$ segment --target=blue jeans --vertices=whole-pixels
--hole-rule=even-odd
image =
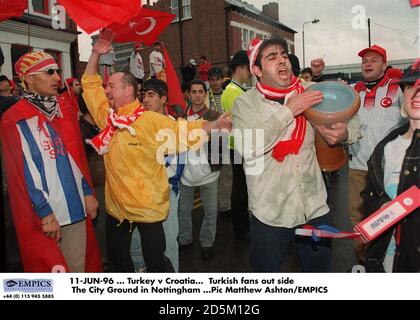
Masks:
[[[288,256],[288,250],[291,242],[293,241],[300,261],[302,272],[329,272],[331,260],[331,241],[328,239],[322,239],[317,242],[313,241],[311,237],[305,237],[295,236],[295,228],[274,227],[264,224],[251,214],[250,223],[251,221],[251,245],[250,254],[251,266],[254,272],[278,272],[282,264]],[[312,220],[306,223],[315,226],[325,224],[330,224],[330,218],[328,214]]]
[[[166,257],[170,260],[175,271],[175,272],[179,272],[179,257],[178,244],[177,239],[179,230],[178,223],[178,197],[172,189],[170,192],[170,210],[167,219],[162,223],[166,241],[166,249],[164,253]],[[132,235],[130,251],[131,256],[133,261],[134,269],[143,268],[145,267],[145,263],[143,257],[140,234],[137,229],[133,229]]]
[[[217,223],[217,208],[218,186],[218,178],[216,180],[210,183],[199,186],[200,190],[200,198],[204,208],[205,214],[202,223],[200,233],[200,242],[202,247],[212,247],[215,239]],[[193,242],[192,225],[191,211],[192,211],[194,200],[194,192],[196,187],[183,185],[180,181],[179,217],[179,235],[178,240],[181,245],[187,245]]]

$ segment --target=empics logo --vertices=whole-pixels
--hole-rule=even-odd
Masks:
[[[3,286],[4,292],[20,291],[21,292],[53,292],[53,279],[3,279]]]

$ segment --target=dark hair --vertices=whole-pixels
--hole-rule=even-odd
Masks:
[[[298,57],[296,55],[292,54],[289,53],[288,56],[289,59],[292,67],[293,74],[296,76],[298,76],[300,72],[300,65]]]
[[[133,74],[129,73],[124,73],[123,77],[122,78],[122,83],[124,86],[128,86],[133,88],[133,97],[136,97],[137,87],[138,83],[136,78],[135,78]]]
[[[207,92],[207,88],[205,83],[203,83],[205,82],[199,79],[195,79],[191,81],[188,86],[188,92],[190,92],[193,85],[199,85],[203,86],[204,91],[205,93]]]
[[[8,80],[7,76],[3,75],[0,75],[0,82],[7,81],[9,82],[9,78]]]
[[[222,70],[218,67],[213,67],[209,69],[208,74],[208,78],[212,77],[216,76],[214,77],[222,78],[223,74]]]
[[[255,65],[262,69],[261,60],[262,58],[262,54],[265,49],[270,46],[277,45],[281,47],[285,50],[286,54],[288,51],[288,47],[287,43],[283,38],[277,37],[273,37],[271,38],[263,41],[263,42],[258,50],[258,54],[256,58]]]
[[[248,66],[249,68],[249,59],[246,51],[244,50],[238,50],[240,51],[236,52],[230,61],[229,66],[229,70],[233,73],[235,73],[237,68],[240,66]]]
[[[151,91],[155,92],[161,97],[165,96],[166,98],[168,95],[168,88],[167,83],[161,80],[157,79],[149,79],[143,83],[141,90],[144,92]]]
[[[204,55],[202,55],[198,58],[205,60],[207,60],[207,57]]]
[[[302,69],[301,74],[308,73],[312,76],[312,69],[309,67]]]
[[[183,93],[188,90],[188,83],[182,83],[181,85],[181,89]]]

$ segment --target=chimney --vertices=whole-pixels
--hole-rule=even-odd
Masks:
[[[270,3],[263,5],[262,10],[263,13],[268,16],[272,18],[277,21],[279,21],[279,10],[278,3],[276,2],[270,2]]]

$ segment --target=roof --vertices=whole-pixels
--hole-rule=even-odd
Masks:
[[[227,7],[232,7],[236,8],[239,12],[241,12],[245,14],[251,15],[254,19],[261,20],[266,23],[270,24],[287,32],[292,33],[297,33],[297,31],[296,31],[265,14],[261,11],[252,5],[247,3],[247,2],[239,0],[225,0],[226,6]]]

